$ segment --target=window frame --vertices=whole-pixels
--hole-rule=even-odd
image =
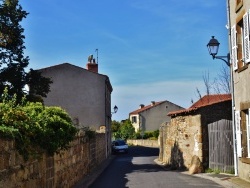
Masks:
[[[243,70],[248,67],[248,65],[250,62],[250,8],[248,11],[243,14],[240,15],[236,24],[231,27],[231,57],[233,68],[234,71],[238,71],[239,72]]]
[[[235,113],[235,127],[236,135],[237,151],[237,155],[238,157],[242,157],[242,152],[241,137],[241,120],[240,111],[236,110]]]
[[[243,5],[243,0],[235,0],[236,2],[235,12],[238,12],[241,8]]]
[[[249,10],[243,15],[243,19],[242,36],[242,45],[243,45],[242,47],[244,64],[246,64],[250,62],[250,53],[249,49],[250,51],[249,45],[250,47],[250,42],[249,38],[250,39],[249,25],[250,19],[249,21],[250,10]]]
[[[132,116],[131,120],[133,124],[134,123],[137,123],[137,116]]]
[[[246,126],[247,140],[247,158],[250,158],[250,109],[248,109],[246,115]]]
[[[248,109],[243,109],[240,111],[235,111],[235,119],[236,133],[237,153],[238,157],[242,158],[243,159],[250,159],[250,108],[246,108]]]

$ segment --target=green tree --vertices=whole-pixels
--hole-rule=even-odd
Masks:
[[[113,120],[111,123],[111,126],[112,138],[117,139],[121,138],[120,133],[120,131],[121,123],[117,121]]]
[[[12,97],[15,93],[19,103],[24,95],[25,95],[24,86],[31,83],[34,85],[30,87],[35,87],[35,85],[39,85],[44,87],[44,91],[39,93],[32,93],[32,95],[40,95],[42,96],[47,94],[49,90],[49,85],[51,81],[40,76],[41,79],[37,79],[37,74],[33,70],[31,74],[27,74],[25,71],[29,63],[29,57],[24,55],[24,48],[25,50],[24,41],[25,37],[23,34],[24,30],[20,24],[24,18],[26,18],[28,14],[27,12],[23,10],[18,0],[0,0],[0,69],[0,93],[2,93],[7,86],[9,92],[8,94]],[[38,91],[37,87],[34,91]],[[35,79],[37,81],[31,81]]]
[[[111,123],[111,131],[114,132],[118,132],[120,128],[121,125],[120,122],[113,120]]]
[[[40,72],[32,69],[30,69],[30,70],[26,77],[26,82],[30,87],[29,94],[27,97],[28,100],[34,102],[39,101],[37,102],[42,102],[41,96],[42,97],[46,97],[50,90],[50,85],[52,82],[50,78],[43,77]]]
[[[121,138],[125,140],[129,139],[133,139],[135,136],[135,130],[130,120],[127,120],[123,123],[122,124],[119,131],[120,133]]]

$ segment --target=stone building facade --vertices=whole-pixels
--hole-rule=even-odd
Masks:
[[[170,112],[168,115],[171,117],[170,123],[162,124],[160,131],[160,149],[159,160],[173,168],[182,168],[189,169],[191,164],[192,158],[194,156],[198,156],[204,167],[204,168],[208,168],[208,144],[208,130],[207,125],[222,119],[232,120],[231,105],[231,95],[227,94],[225,95],[209,95],[205,96],[195,103],[189,108],[184,110]]]
[[[235,124],[234,129],[236,133],[236,157],[236,175],[245,180],[250,181],[250,86],[249,82],[250,78],[250,71],[249,67],[250,59],[250,0],[239,0],[231,1],[227,0],[228,16],[228,25],[230,29],[229,35],[230,53],[231,58],[230,58],[232,77],[232,88],[234,99],[233,109],[235,114]]]

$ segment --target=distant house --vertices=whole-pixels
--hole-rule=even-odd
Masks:
[[[206,95],[196,102],[189,108],[177,111],[173,111],[167,114],[172,118],[170,122],[161,126],[160,137],[160,149],[159,160],[167,164],[176,168],[190,168],[191,162],[193,156],[198,156],[204,167],[208,167],[209,150],[208,133],[208,124],[216,122],[220,120],[232,120],[232,116],[231,107],[232,103],[230,94],[219,94],[217,95]],[[229,153],[225,153],[225,155],[229,155]],[[233,145],[232,150],[233,152]]]
[[[67,63],[65,63],[49,67],[44,68],[39,70],[42,74],[42,76],[46,77],[51,78],[53,82],[51,85],[51,91],[48,93],[47,98],[43,98],[45,105],[50,106],[60,106],[68,112],[77,128],[89,127],[93,129],[98,131],[102,131],[106,132],[107,136],[107,151],[110,152],[110,146],[111,138],[110,134],[111,124],[111,93],[113,89],[108,76],[98,73],[98,65],[93,59],[89,57],[86,69]]]
[[[167,116],[167,113],[171,111],[185,109],[181,107],[168,101],[162,101],[158,102],[152,101],[151,104],[146,106],[142,104],[138,107],[140,108],[129,113],[129,118],[132,123],[134,127],[136,132],[140,132],[151,131],[159,130],[160,125],[165,122],[169,122],[171,118]]]

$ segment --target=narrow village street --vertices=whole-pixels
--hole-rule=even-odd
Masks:
[[[250,0],[203,1],[199,0],[183,1],[146,0],[122,1],[111,0],[97,1],[38,0],[34,1],[16,0],[0,0],[0,188],[201,188],[250,188],[250,5]]]
[[[129,154],[117,154],[114,158],[110,164],[103,172],[93,183],[90,188],[150,188],[178,188],[183,187],[187,188],[200,187],[208,188],[215,187],[225,187],[213,181],[190,175],[184,173],[187,172],[176,171],[172,171],[165,169],[153,161],[158,157],[158,148],[136,147],[130,147]],[[78,187],[84,187],[84,185],[80,186]]]

